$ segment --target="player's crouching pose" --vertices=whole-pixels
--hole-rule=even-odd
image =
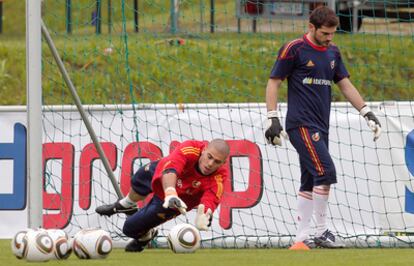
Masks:
[[[134,239],[124,248],[128,252],[141,252],[144,248],[158,233],[156,227],[180,214],[185,214],[187,210],[197,207],[197,212],[195,224],[199,230],[207,230],[211,224],[212,214],[219,204],[222,196],[224,180],[228,177],[228,170],[223,166],[229,154],[229,146],[223,139],[215,139],[206,144],[200,141],[186,141],[181,144],[168,156],[158,161],[153,161],[142,167],[136,172],[131,180],[131,188],[128,195],[119,201],[112,204],[96,207],[97,214],[110,216],[116,213],[124,213],[128,215],[123,227],[123,234]],[[155,192],[152,198],[146,206],[138,210],[135,202],[145,199],[151,192]]]

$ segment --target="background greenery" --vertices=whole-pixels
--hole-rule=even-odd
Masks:
[[[111,33],[108,32],[106,1],[102,1],[103,22],[101,35],[94,34],[95,28],[90,25],[91,14],[95,9],[96,0],[83,0],[73,1],[73,31],[71,35],[65,33],[65,0],[44,0],[43,18],[49,29],[83,102],[88,104],[146,102],[169,103],[192,102],[263,102],[267,79],[280,46],[291,39],[299,37],[307,30],[301,26],[293,27],[292,32],[266,30],[267,21],[258,21],[259,33],[246,32],[237,33],[234,1],[230,0],[216,1],[216,13],[217,33],[208,33],[209,1],[181,1],[179,34],[169,34],[169,1],[140,1],[140,33],[133,33],[133,22],[132,1],[112,1],[113,10],[112,15]],[[383,34],[337,34],[334,41],[340,48],[353,82],[368,101],[397,100],[410,100],[414,98],[414,90],[412,82],[414,75],[414,48],[413,37],[409,35],[390,35],[385,29]],[[4,1],[4,32],[0,37],[0,104],[7,105],[26,104],[25,47],[25,1]],[[42,70],[43,95],[45,104],[72,104],[71,99],[48,49],[44,43]],[[343,97],[335,87],[334,101],[344,101]],[[279,95],[281,101],[286,101],[286,83]],[[204,10],[204,25],[200,24],[200,7]],[[184,45],[175,45],[178,39],[184,40]],[[243,25],[249,26],[250,21],[242,21]],[[105,52],[107,48],[112,48],[112,53]],[[284,21],[295,26],[297,22]],[[206,27],[201,33],[200,26]]]

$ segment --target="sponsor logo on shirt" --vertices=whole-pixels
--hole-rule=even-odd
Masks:
[[[332,81],[324,79],[320,79],[308,77],[305,77],[302,82],[303,84],[316,85],[321,85],[330,86]]]

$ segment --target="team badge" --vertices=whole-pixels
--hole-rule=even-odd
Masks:
[[[182,180],[181,179],[177,179],[177,187],[182,188],[183,184],[182,185]]]
[[[332,70],[335,66],[335,60],[333,60],[330,62],[330,66]]]
[[[320,137],[319,132],[315,132],[317,133],[312,134],[312,140],[316,142],[320,140]]]
[[[196,180],[192,182],[192,184],[193,188],[197,188],[200,187],[201,183],[200,181]]]

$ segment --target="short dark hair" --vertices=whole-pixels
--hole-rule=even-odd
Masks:
[[[230,152],[230,148],[226,141],[222,139],[214,139],[209,142],[208,147],[213,147],[223,154],[227,158]]]
[[[320,6],[313,10],[309,18],[309,22],[314,25],[316,29],[323,27],[321,26],[330,27],[335,27],[339,25],[339,20],[334,11],[328,7],[326,6]]]

